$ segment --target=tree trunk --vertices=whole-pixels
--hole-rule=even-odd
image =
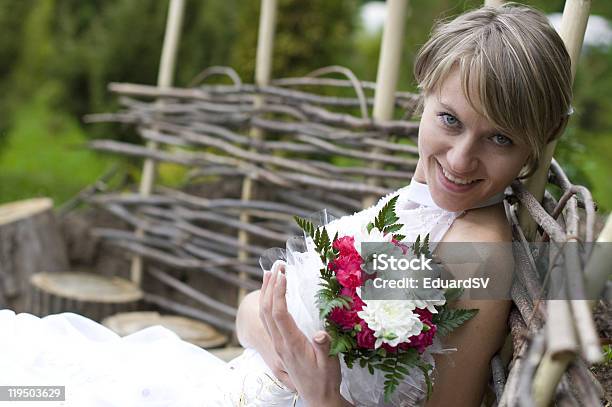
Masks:
[[[30,278],[33,274],[44,271],[51,272],[68,270],[68,263],[65,246],[54,215],[52,200],[47,198],[37,198],[0,205],[0,308],[9,308],[17,312],[28,311],[26,298],[30,290]]]

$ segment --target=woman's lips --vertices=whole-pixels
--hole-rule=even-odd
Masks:
[[[437,173],[437,177],[439,182],[442,186],[442,187],[450,192],[457,193],[463,193],[472,190],[475,186],[483,180],[477,180],[469,184],[461,185],[453,182],[448,179],[444,174],[440,163],[436,160]]]

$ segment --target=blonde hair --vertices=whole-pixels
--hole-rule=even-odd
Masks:
[[[459,68],[463,91],[472,108],[496,126],[497,130],[513,137],[529,146],[531,152],[527,164],[519,176],[526,177],[533,173],[546,144],[560,135],[566,126],[571,107],[571,75],[570,58],[562,40],[543,14],[531,8],[513,3],[508,3],[499,7],[485,7],[462,14],[450,22],[441,22],[436,25],[429,40],[420,50],[415,60],[414,73],[420,89],[426,95],[438,90],[454,67]]]

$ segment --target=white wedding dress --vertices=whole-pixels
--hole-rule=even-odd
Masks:
[[[204,350],[181,340],[175,334],[160,326],[152,327],[122,338],[100,324],[76,314],[66,313],[39,318],[26,313],[16,314],[9,310],[0,310],[0,385],[63,385],[66,389],[66,402],[44,402],[44,406],[105,407],[175,406],[179,407],[204,406],[272,406],[287,407],[302,404],[298,396],[291,393],[276,380],[257,352],[249,349],[228,364]],[[340,229],[347,235],[371,221],[383,205],[393,196],[399,194],[396,211],[404,227],[400,232],[410,241],[429,232],[432,243],[439,241],[460,213],[443,210],[434,204],[426,184],[413,183],[380,200],[378,204],[353,215],[340,218],[327,225],[331,230]],[[319,257],[312,251],[299,252],[290,240],[287,249],[287,299],[289,310],[304,333],[310,338],[321,327],[314,301],[314,294],[318,289]],[[382,378],[378,371],[374,377],[359,367],[349,369],[343,365],[341,393],[356,406],[382,406]],[[400,387],[393,405],[419,406],[424,398],[422,372],[415,370]],[[480,206],[485,206],[501,200],[498,196]],[[429,350],[422,355],[433,363],[433,359]],[[33,401],[35,407],[43,404]],[[28,402],[19,402],[22,407]]]

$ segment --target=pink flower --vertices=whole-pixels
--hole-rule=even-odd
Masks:
[[[352,330],[354,326],[360,323],[361,319],[358,317],[357,312],[361,311],[364,305],[363,302],[354,289],[349,289],[345,287],[341,289],[340,295],[348,296],[352,298],[351,308],[347,309],[339,307],[334,308],[330,314],[330,319],[341,327],[346,330]]]
[[[354,246],[354,238],[351,236],[344,236],[334,241],[333,246],[335,249],[339,250],[339,255],[337,259],[330,263],[331,269],[335,272],[337,280],[343,287],[350,288],[355,288],[361,286],[363,283],[361,266],[363,262],[361,257]]]
[[[336,275],[338,282],[344,287],[353,289],[362,285],[362,272],[361,268],[362,260],[358,254],[356,255],[341,256],[332,263],[332,268]]]
[[[362,319],[359,323],[361,326],[361,331],[357,333],[356,337],[357,341],[357,345],[361,348],[368,349],[374,349],[376,340],[374,336],[374,330],[373,332]]]
[[[337,239],[333,242],[332,247],[340,251],[340,256],[342,256],[354,254],[358,255],[358,253],[354,246],[354,236],[344,236]]]
[[[419,315],[419,319],[423,322],[427,321],[431,322],[433,315],[428,309],[424,308],[423,309],[419,308],[415,308],[413,312]]]

